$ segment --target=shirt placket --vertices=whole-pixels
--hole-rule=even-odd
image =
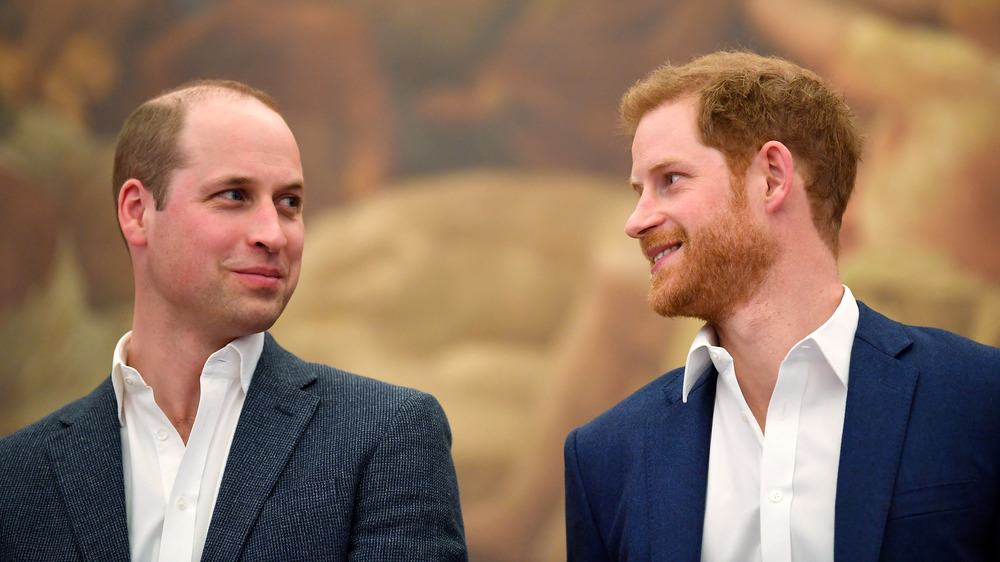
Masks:
[[[172,487],[164,520],[163,539],[160,546],[160,560],[192,560],[194,553],[194,543],[198,513],[198,504],[201,499],[203,478],[211,441],[217,427],[226,391],[230,381],[224,371],[227,360],[210,360],[202,374],[200,381],[201,392],[197,414]]]
[[[764,562],[791,562],[791,510],[794,497],[793,481],[797,440],[802,399],[808,375],[808,363],[799,350],[794,350],[781,365],[778,378],[768,409],[765,427],[760,486],[761,553]]]

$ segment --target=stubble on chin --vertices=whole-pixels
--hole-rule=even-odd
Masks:
[[[235,291],[220,295],[217,300],[216,321],[221,325],[227,325],[231,331],[239,337],[265,331],[271,328],[278,319],[286,307],[291,297],[291,290],[268,290],[252,291],[248,293],[241,291]]]

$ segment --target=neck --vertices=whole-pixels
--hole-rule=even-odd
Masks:
[[[713,324],[720,343],[733,358],[736,378],[747,403],[763,431],[768,407],[777,379],[781,363],[793,346],[818,328],[832,316],[843,298],[843,288],[832,255],[827,263],[775,265],[759,293],[724,320]]]
[[[169,329],[169,324],[134,321],[127,352],[128,364],[139,372],[145,381],[153,390],[155,401],[186,444],[198,410],[201,386],[200,376],[209,356],[227,344],[209,343],[199,334]]]

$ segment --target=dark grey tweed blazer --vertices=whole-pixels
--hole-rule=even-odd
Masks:
[[[444,412],[431,395],[304,362],[280,347],[268,333],[236,430],[203,553],[203,560],[305,560],[432,561],[467,560],[456,476],[450,451],[451,435]],[[108,561],[129,559],[120,435],[110,377],[88,396],[74,402],[30,426],[0,440],[0,560],[67,560]]]

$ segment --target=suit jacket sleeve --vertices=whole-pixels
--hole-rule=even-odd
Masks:
[[[467,560],[456,475],[450,451],[451,435],[445,414],[436,400],[428,394],[414,393],[397,411],[373,451],[359,484],[352,528],[350,561],[418,560],[437,561]]]

